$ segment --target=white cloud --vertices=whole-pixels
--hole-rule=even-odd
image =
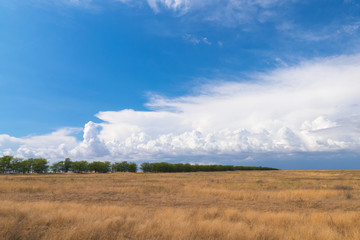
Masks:
[[[216,7],[209,9],[213,9],[207,13],[206,20],[211,21],[219,22],[225,25],[234,25],[247,23],[250,21],[257,21],[262,23],[272,19],[277,16],[275,9],[284,3],[286,1],[278,0],[260,0],[256,1],[240,0],[230,0],[226,1],[216,1]]]
[[[345,32],[349,34],[353,34],[355,33],[359,30],[360,26],[360,22],[355,22],[352,24],[343,26],[343,28],[344,32]]]
[[[97,157],[104,157],[110,154],[110,153],[107,148],[104,141],[99,140],[99,124],[94,123],[91,121],[85,125],[83,132],[84,132],[83,137],[83,142],[82,142],[76,147],[69,152],[70,155],[76,157],[74,158],[88,157],[92,158]]]
[[[73,128],[65,128],[46,135],[25,137],[23,138],[18,138],[12,137],[8,135],[0,135],[0,155],[14,155],[18,157],[26,158],[33,157],[45,157],[51,159],[58,159],[69,154],[69,151],[77,146],[78,142],[75,137],[69,135],[81,131],[81,129]]]
[[[209,45],[213,44],[207,39],[209,38],[205,37],[197,37],[190,34],[185,34],[183,37],[184,40],[193,44],[193,45],[197,45],[203,43]]]
[[[186,11],[206,8],[206,7],[215,5],[219,6],[223,6],[224,8],[241,9],[248,9],[249,7],[253,7],[257,6],[263,8],[268,8],[272,7],[276,4],[283,2],[282,0],[259,0],[255,1],[241,0],[210,0],[206,1],[198,0],[147,0],[148,4],[155,10],[153,11],[159,11],[159,7],[161,6],[167,9],[178,11]]]
[[[253,1],[243,0],[210,0],[206,1],[198,0],[146,0],[151,9],[156,13],[163,11],[171,11],[181,16],[190,13],[194,13],[203,20],[207,21],[220,23],[224,25],[234,25],[247,23],[254,20],[260,22],[265,22],[276,17],[275,8],[287,2],[283,0],[257,0]],[[137,0],[114,0],[116,1],[129,4],[133,4]]]
[[[147,0],[147,1],[149,5],[155,12],[159,12],[161,6],[171,10],[183,12],[185,13],[190,7],[192,1],[190,0]]]
[[[202,40],[205,44],[210,45],[211,45],[211,43],[208,39],[207,37],[203,37]]]
[[[17,138],[6,135],[0,135],[0,154],[10,154],[22,157],[41,156],[51,159],[60,159],[67,156],[76,159],[160,159],[184,156],[236,155],[242,153],[277,153],[339,151],[345,150],[357,152],[360,147],[360,55],[354,56],[342,56],[308,61],[293,67],[285,67],[266,73],[253,74],[249,81],[219,81],[199,87],[197,95],[170,98],[155,96],[147,103],[150,111],[135,111],[130,109],[119,111],[111,111],[99,112],[96,116],[103,122],[99,123],[88,122],[84,128],[83,141],[79,142],[72,135],[75,129],[65,129],[43,136]]]

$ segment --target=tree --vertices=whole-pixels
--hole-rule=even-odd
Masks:
[[[122,161],[124,162],[118,163],[118,162],[113,164],[112,167],[115,172],[127,172],[128,170],[128,165],[127,161]]]
[[[135,163],[129,163],[128,166],[127,172],[128,170],[128,172],[132,172],[136,173],[137,171],[137,164]]]
[[[151,164],[147,162],[145,162],[140,165],[140,169],[144,172],[152,172]]]
[[[32,161],[28,159],[26,160],[24,160],[19,163],[19,172],[22,173],[30,173],[32,169]]]
[[[36,173],[47,173],[49,168],[47,160],[42,158],[37,158],[35,159],[30,159],[32,160],[32,164],[31,167],[33,172]]]
[[[63,168],[62,171],[66,173],[71,170],[72,162],[70,158],[66,158],[64,162]]]
[[[64,161],[60,161],[60,162],[53,163],[51,167],[50,168],[52,172],[57,173],[64,171]]]
[[[87,168],[91,171],[93,171],[99,173],[106,173],[110,171],[110,162],[106,161],[106,162],[95,161],[91,163],[90,163],[88,167],[90,168]]]
[[[23,159],[17,158],[12,158],[10,163],[11,167],[11,172],[16,173],[21,173],[21,171]]]
[[[126,161],[120,162],[122,163],[117,162],[112,165],[112,171],[115,172],[137,172],[137,164],[135,163],[129,163]]]
[[[0,172],[3,173],[8,173],[12,170],[11,163],[11,162],[13,158],[13,156],[4,156],[0,158]]]
[[[84,161],[76,161],[72,162],[71,169],[72,172],[77,173],[81,173],[88,172],[88,167],[89,165],[87,161],[83,160]]]

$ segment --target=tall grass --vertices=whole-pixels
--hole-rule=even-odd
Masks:
[[[235,172],[156,174],[131,173],[96,174],[0,175],[0,239],[360,239],[360,171],[288,171],[266,172],[256,171],[252,172]]]

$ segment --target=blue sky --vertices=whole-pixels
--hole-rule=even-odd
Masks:
[[[69,156],[74,159],[127,160],[139,161],[146,160],[187,161],[205,163],[261,164],[287,168],[319,168],[325,162],[331,163],[330,167],[339,168],[340,155],[347,160],[347,168],[359,168],[360,126],[358,89],[360,61],[360,3],[356,1],[337,1],[229,0],[225,1],[173,0],[44,0],[14,1],[0,0],[0,103],[0,153],[24,157],[42,156],[54,161]],[[319,160],[301,161],[305,157]]]

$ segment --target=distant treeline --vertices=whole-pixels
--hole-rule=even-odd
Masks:
[[[51,165],[49,163],[46,159],[42,158],[32,158],[24,160],[25,159],[15,158],[12,156],[4,156],[0,158],[0,173],[46,173],[50,171],[54,173],[66,172],[83,173],[96,172],[100,173],[117,172],[137,172],[137,163],[129,163],[125,161],[121,162],[117,162],[112,164],[108,161],[104,162],[96,161],[90,163],[84,160],[82,161],[71,161],[68,157],[63,161],[56,162]]]
[[[194,164],[196,165],[178,163],[176,164],[166,163],[168,162],[152,163],[145,162],[140,165],[140,169],[144,172],[197,172],[204,171],[208,172],[213,171],[226,171],[249,170],[279,170],[279,169],[267,167],[263,167],[259,166],[260,167],[250,166],[244,166],[222,165],[202,165]]]
[[[69,158],[67,158],[63,161],[56,162],[51,165],[49,163],[45,158],[33,158],[25,159],[15,158],[12,156],[4,156],[0,158],[0,173],[49,173],[47,172],[59,173],[63,172],[84,173],[94,172],[98,173],[119,172],[137,172],[137,163],[128,163],[127,161],[111,163],[108,161],[102,162],[98,161],[88,162],[86,160],[80,161],[73,161]],[[279,170],[275,168],[264,167],[221,165],[202,165],[194,164],[196,165],[178,163],[176,164],[166,163],[168,162],[152,163],[145,162],[140,165],[140,169],[144,172],[195,172],[204,171],[208,172],[213,171],[225,171],[248,170]]]

